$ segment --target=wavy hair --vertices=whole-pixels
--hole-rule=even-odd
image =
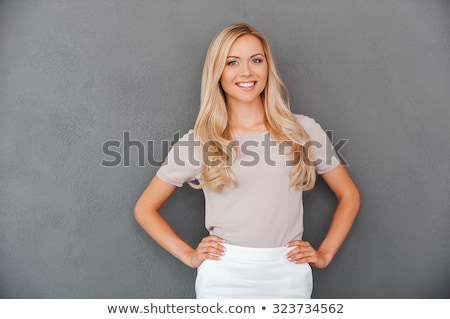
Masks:
[[[263,34],[253,27],[244,23],[230,25],[216,34],[211,42],[206,55],[202,75],[200,109],[194,128],[195,139],[199,141],[203,151],[207,150],[208,158],[206,158],[204,151],[201,166],[202,181],[198,184],[191,183],[191,187],[198,188],[207,187],[213,191],[220,192],[224,186],[231,184],[237,186],[238,182],[231,171],[231,166],[238,151],[236,144],[233,140],[229,125],[225,94],[220,84],[220,79],[226,63],[227,55],[233,43],[241,36],[250,34],[256,37],[261,41],[268,66],[268,77],[266,86],[261,95],[265,113],[265,124],[272,138],[279,143],[288,142],[288,151],[294,164],[290,171],[290,186],[299,189],[308,190],[314,187],[316,177],[315,170],[312,164],[311,150],[308,146],[309,136],[290,110],[288,92],[277,71],[267,39]]]

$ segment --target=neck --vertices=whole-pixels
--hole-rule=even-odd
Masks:
[[[244,134],[250,134],[262,131],[266,129],[265,122],[264,106],[263,105],[262,100],[258,99],[258,100],[251,103],[245,103],[241,102],[235,103],[228,103],[227,105],[229,121],[230,127],[232,132]]]

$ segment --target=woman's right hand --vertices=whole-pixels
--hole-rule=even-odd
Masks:
[[[201,265],[203,261],[207,259],[218,260],[224,255],[226,248],[222,244],[226,242],[225,240],[219,237],[214,235],[209,235],[211,236],[204,237],[195,250],[193,249],[188,258],[189,266],[193,268],[197,268]]]

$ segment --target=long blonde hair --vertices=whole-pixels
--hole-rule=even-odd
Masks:
[[[299,189],[308,190],[314,187],[316,177],[314,167],[311,161],[311,151],[308,146],[309,136],[298,122],[290,109],[287,89],[278,74],[270,49],[268,42],[264,35],[250,25],[243,23],[230,25],[215,35],[209,46],[206,56],[202,75],[200,109],[194,128],[195,139],[199,141],[203,151],[207,150],[209,155],[206,161],[205,154],[201,164],[202,180],[200,184],[190,184],[197,189],[205,186],[214,191],[220,192],[224,186],[231,184],[236,186],[238,182],[231,171],[231,165],[239,148],[233,143],[233,139],[229,126],[225,95],[220,83],[220,78],[226,63],[226,57],[232,45],[238,37],[249,34],[255,36],[261,41],[268,66],[268,77],[266,86],[261,95],[264,107],[266,126],[272,138],[279,143],[289,141],[289,152],[294,158],[294,164],[290,172],[290,186]]]

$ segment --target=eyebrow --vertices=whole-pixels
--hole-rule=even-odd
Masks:
[[[265,56],[261,53],[257,53],[253,55],[249,58],[252,58],[256,56],[260,55],[264,57]],[[236,56],[228,56],[227,59],[231,58],[240,59],[240,57]]]

